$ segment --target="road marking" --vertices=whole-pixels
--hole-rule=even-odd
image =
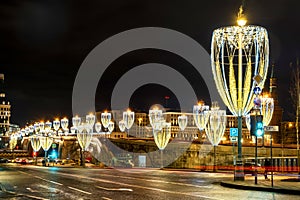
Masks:
[[[37,191],[30,188],[25,188],[31,192],[37,192]]]
[[[99,186],[95,186],[98,188],[108,191],[127,191],[131,192],[134,190],[127,188],[107,188]]]
[[[34,176],[34,177],[48,182],[62,186],[64,184],[60,183],[53,181],[42,178],[38,176]]]
[[[92,193],[85,191],[72,187],[68,186],[68,188],[73,190],[87,194],[92,194]]]
[[[27,197],[29,197],[33,199],[44,200],[51,200],[49,199],[48,199],[40,197],[29,195],[25,194],[21,194]]]
[[[102,199],[107,200],[113,200],[111,198],[103,197],[102,198]]]
[[[157,188],[141,186],[139,185],[134,185],[125,183],[117,182],[112,181],[103,179],[95,178],[86,177],[81,175],[69,174],[68,174],[61,172],[57,172],[57,174],[63,174],[61,175],[76,177],[82,179],[86,179],[93,180],[99,182],[109,183],[126,186],[127,187],[133,187],[143,189],[156,191],[173,194],[184,195],[188,196],[197,197],[208,199],[220,200],[220,198],[216,198],[202,195],[187,193],[178,192],[174,191],[170,191]]]

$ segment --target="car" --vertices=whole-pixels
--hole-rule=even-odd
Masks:
[[[251,162],[246,162],[248,163],[244,163],[244,174],[248,174],[255,175],[255,163]],[[259,174],[263,174],[265,172],[265,168],[263,167],[258,163],[256,169],[257,169],[257,173]]]
[[[6,158],[0,158],[0,163],[8,163],[10,161]]]

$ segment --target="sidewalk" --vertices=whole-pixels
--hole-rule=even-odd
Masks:
[[[261,191],[274,192],[288,194],[300,195],[300,181],[298,180],[294,177],[278,177],[274,178],[273,185],[273,187],[271,186],[271,182],[270,175],[267,180],[259,178],[257,182],[259,184],[254,184],[254,177],[250,179],[249,177],[245,178],[245,181],[223,181],[221,182],[221,186],[238,189],[249,190]]]

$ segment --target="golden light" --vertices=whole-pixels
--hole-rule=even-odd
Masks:
[[[141,123],[143,119],[142,118],[138,118],[139,123]]]
[[[293,127],[293,124],[290,122],[288,126],[289,126],[289,128]]]
[[[243,13],[243,10],[242,5],[239,9],[239,11],[237,20],[237,24],[240,26],[245,26],[247,22],[247,20]]]

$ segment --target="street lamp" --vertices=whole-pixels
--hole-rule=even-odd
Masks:
[[[123,112],[123,119],[125,123],[125,126],[128,131],[127,135],[128,135],[129,138],[129,130],[132,126],[134,122],[134,112],[129,109],[127,111]]]
[[[161,153],[161,168],[163,168],[163,151],[167,145],[171,137],[171,123],[164,122],[166,121],[164,120],[159,121],[161,122],[156,122],[159,123],[159,127],[157,126],[155,126],[159,129],[154,129],[153,127],[153,134],[155,143],[159,149]]]
[[[178,122],[179,128],[182,130],[180,131],[184,131],[187,125],[187,122],[188,120],[186,115],[180,115],[182,116],[178,116]]]
[[[233,115],[238,116],[238,158],[237,163],[238,169],[238,173],[235,173],[235,180],[244,180],[244,175],[242,165],[242,145],[241,141],[242,137],[242,117],[246,115],[251,110],[254,97],[253,90],[255,86],[255,82],[259,82],[258,86],[263,87],[267,74],[269,58],[269,45],[268,34],[265,28],[258,26],[246,25],[246,19],[243,13],[243,9],[241,5],[238,15],[238,26],[230,26],[217,29],[213,32],[211,47],[211,59],[213,75],[217,89],[223,101]],[[256,81],[252,80],[252,76],[256,76]]]
[[[119,124],[119,128],[121,132],[124,132],[126,128],[124,120],[120,120],[118,126]]]
[[[110,121],[111,121],[111,113],[109,113],[106,111],[102,113],[101,114],[101,122],[103,126],[103,127],[107,129]]]
[[[40,139],[39,141],[39,136],[37,134],[33,134],[35,135],[30,136],[31,145],[33,149],[34,153],[35,161],[35,165],[37,165],[37,155],[36,155],[39,150],[40,150],[41,146]]]
[[[221,140],[224,134],[226,127],[226,121],[227,119],[225,110],[219,110],[219,105],[218,107],[217,102],[213,102],[212,105],[211,109],[212,110],[208,111],[208,115],[209,119],[207,124],[205,128],[206,134],[208,139],[213,146],[214,148],[214,164],[213,171],[216,171],[216,148]]]

